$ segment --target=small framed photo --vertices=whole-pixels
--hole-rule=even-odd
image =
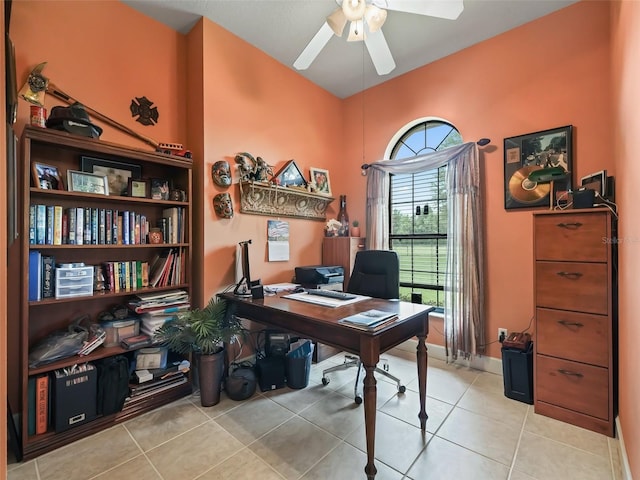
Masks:
[[[108,179],[106,175],[95,174],[81,171],[67,170],[68,190],[70,191],[96,194],[109,195],[109,188]]]
[[[330,195],[331,191],[329,178],[329,174],[328,170],[314,167],[310,167],[310,178],[312,183],[315,187],[315,192],[323,194]]]
[[[150,193],[152,199],[161,200],[168,200],[170,191],[169,186],[169,181],[165,179],[155,178],[150,179]]]
[[[607,173],[605,169],[600,171],[581,178],[581,187],[594,190],[603,197],[605,197],[608,195],[607,188]]]
[[[36,162],[32,163],[32,170],[33,180],[36,188],[50,190],[64,190],[64,186],[58,167]]]
[[[147,182],[144,180],[135,180],[129,177],[128,184],[128,196],[132,197],[145,198],[147,197]]]
[[[306,188],[307,182],[294,160],[289,160],[274,176],[274,181],[277,185],[285,187],[301,187]]]

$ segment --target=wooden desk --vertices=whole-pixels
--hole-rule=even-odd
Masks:
[[[275,296],[266,297],[258,300],[246,299],[234,296],[231,292],[219,296],[229,302],[230,311],[240,317],[249,319],[265,325],[296,333],[304,337],[311,338],[359,356],[365,369],[364,388],[364,406],[367,454],[368,461],[365,470],[368,480],[374,480],[377,470],[374,464],[376,409],[376,381],[374,377],[374,370],[382,353],[415,336],[418,336],[417,357],[417,364],[420,401],[420,411],[418,415],[422,431],[426,431],[426,421],[428,417],[425,410],[426,390],[427,352],[425,342],[428,332],[428,314],[434,307],[403,302],[378,299],[370,299],[335,308],[322,306]],[[398,313],[398,320],[376,332],[363,331],[338,324],[338,320],[349,315],[371,309],[376,309]]]

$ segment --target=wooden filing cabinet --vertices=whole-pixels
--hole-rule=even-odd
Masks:
[[[324,237],[323,242],[322,261],[323,265],[332,266],[336,265],[344,267],[344,279],[343,284],[345,289],[347,288],[357,252],[365,249],[366,239],[363,237]]]
[[[534,371],[534,412],[610,436],[614,436],[614,419],[617,393],[615,356],[617,321],[617,290],[615,260],[615,222],[612,214],[605,209],[539,212],[534,214],[534,277],[536,317]]]

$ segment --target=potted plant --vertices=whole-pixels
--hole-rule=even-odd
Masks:
[[[351,236],[356,237],[360,237],[360,232],[359,221],[357,220],[352,221]]]
[[[225,353],[224,344],[233,340],[243,329],[239,320],[233,315],[227,315],[227,303],[223,300],[216,301],[216,297],[212,297],[205,307],[192,309],[178,315],[176,319],[167,323],[158,329],[154,338],[173,351],[183,355],[195,354],[197,363],[201,402],[202,406],[211,406],[219,403],[221,386],[224,374],[224,357]]]

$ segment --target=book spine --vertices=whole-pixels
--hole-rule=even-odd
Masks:
[[[62,217],[62,244],[68,244],[69,242],[69,223],[68,212],[65,210],[63,210]]]
[[[29,252],[29,301],[37,301],[41,299],[41,290],[40,286],[41,282],[41,252],[34,250]]]
[[[99,216],[97,208],[91,208],[91,244],[98,244],[99,226]]]
[[[130,212],[129,219],[129,244],[135,244],[135,222],[136,216],[135,212]]]
[[[126,245],[129,244],[130,236],[130,221],[129,217],[130,212],[129,211],[125,211],[124,210],[122,219],[123,229],[122,236],[123,238],[122,243]]]
[[[41,434],[46,433],[47,429],[49,411],[48,413],[49,393],[49,378],[46,374],[37,377],[36,384],[36,434]]]
[[[119,293],[120,289],[120,283],[121,279],[120,272],[120,262],[113,262],[114,276],[114,291]]]
[[[62,215],[63,211],[62,206],[58,205],[54,206],[53,233],[53,245],[62,245]]]
[[[148,287],[149,285],[149,263],[147,262],[142,262],[142,286],[144,287]]]
[[[40,205],[36,205],[36,244],[45,244],[46,236],[46,205],[38,204]]]
[[[135,261],[136,271],[136,288],[139,289],[143,287],[142,268],[142,263],[144,262],[139,261]]]
[[[84,207],[76,207],[76,232],[75,239],[77,245],[83,245],[84,233]]]
[[[105,235],[105,244],[113,244],[113,210],[107,208],[106,212],[105,225],[106,230]]]
[[[54,206],[49,204],[46,208],[46,227],[45,240],[45,244],[51,245],[53,244],[54,230]]]
[[[102,208],[98,210],[99,222],[99,230],[98,243],[103,245],[106,244],[106,210]]]
[[[48,255],[41,255],[42,271],[42,285],[41,298],[53,298],[55,295],[55,257]]]
[[[91,213],[92,209],[88,207],[84,207],[84,231],[83,240],[84,244],[89,245],[92,243],[92,215]]]
[[[30,436],[35,435],[36,431],[36,377],[33,376],[28,378],[28,435]]]
[[[29,244],[36,244],[36,216],[37,206],[32,204],[29,208]]]
[[[119,245],[123,243],[122,239],[123,229],[123,221],[122,212],[118,212],[117,214],[116,221],[117,222],[116,227],[116,243]]]
[[[125,290],[127,291],[131,289],[131,273],[130,262],[126,261],[128,262],[124,262],[125,272]]]
[[[68,221],[68,243],[72,245],[76,245],[76,229],[77,213],[75,207],[71,207],[67,209]]]

